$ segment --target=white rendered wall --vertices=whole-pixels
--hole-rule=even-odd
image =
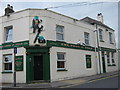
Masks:
[[[60,48],[56,47],[52,47],[50,50],[50,71],[51,81],[55,81],[67,79],[86,76],[97,74],[97,68],[96,63],[97,63],[95,59],[95,55],[94,55],[95,53],[90,51],[86,51],[74,49]],[[66,59],[66,69],[69,71],[57,71],[57,52],[65,52],[66,54],[65,53],[66,57],[65,55]],[[91,69],[86,69],[86,59],[85,55],[91,55],[92,67]]]
[[[105,42],[99,42],[99,45],[102,47],[111,48],[116,49],[115,35],[114,31],[109,29],[108,30],[108,31],[105,30],[107,29],[101,26],[98,26],[98,29],[102,29],[103,31],[103,41]],[[109,39],[109,32],[113,33],[112,34],[112,40],[114,44],[110,44]]]
[[[32,26],[32,21],[34,17],[34,16],[38,16],[40,20],[41,19],[43,20],[42,24],[44,27],[45,32],[44,30],[40,35],[44,36],[45,38],[45,39],[49,40],[53,40],[56,41],[56,25],[59,25],[64,26],[64,41],[70,43],[75,43],[75,44],[80,40],[82,42],[84,42],[84,32],[86,32],[90,33],[90,38],[93,38],[94,38],[94,28],[93,26],[82,23],[80,21],[76,21],[72,20],[75,19],[67,16],[64,16],[64,15],[57,13],[47,10],[43,10],[35,9],[34,10],[30,10],[30,23]],[[94,46],[94,41],[91,39],[90,40],[90,46]],[[32,39],[34,38],[30,37],[30,40],[34,41]],[[33,29],[30,29],[31,34],[32,33],[31,30]],[[33,36],[34,37],[36,34]]]
[[[1,17],[2,19],[2,32],[1,30],[2,36],[1,35],[2,38],[2,43],[4,43],[5,39],[5,32],[4,27],[11,26],[13,26],[13,38],[12,42],[16,42],[28,40],[29,38],[29,11],[28,10],[26,11],[22,11],[18,13],[18,12],[11,14],[9,17],[5,16]]]
[[[108,72],[117,71],[118,71],[118,65],[119,67],[118,61],[119,63],[118,58],[118,52],[116,52],[114,58],[115,56],[114,61],[115,59],[115,65],[117,66],[107,66],[107,68]],[[111,62],[112,64],[112,60],[110,58]],[[111,54],[110,55],[111,57]]]
[[[0,72],[2,72],[2,50],[0,50]],[[0,73],[0,84],[2,81],[2,73]]]
[[[26,83],[26,52],[24,48],[22,47],[23,48],[18,48],[18,52],[17,52],[16,56],[20,56],[23,55],[24,60],[23,58],[24,63],[24,67],[23,65],[24,70],[22,71],[17,71],[16,74],[16,79],[17,83]],[[13,81],[13,73],[7,73],[2,73],[2,82],[5,83],[12,83]],[[3,55],[12,54],[12,61],[13,59],[12,64],[12,72],[14,71],[14,58],[13,51],[14,53],[13,49],[9,49],[7,50],[3,50]],[[2,67],[2,72],[4,72],[4,70]],[[2,61],[3,64],[3,59],[1,59]],[[2,58],[3,58],[3,57],[2,56]]]
[[[2,71],[2,59],[1,61],[2,55],[2,50],[0,50],[0,72],[3,72]],[[1,21],[2,23],[2,18],[0,18],[0,33],[1,31],[2,29],[2,24]],[[1,33],[0,34],[0,46],[2,42],[2,33]],[[0,73],[0,84],[2,81],[2,74]]]

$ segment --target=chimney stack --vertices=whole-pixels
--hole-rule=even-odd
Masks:
[[[102,13],[98,13],[97,18],[97,20],[103,23],[104,21]]]

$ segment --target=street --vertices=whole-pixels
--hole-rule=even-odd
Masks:
[[[87,83],[75,85],[74,86],[72,85],[73,86],[61,87],[64,88],[118,88],[118,75],[113,75],[115,76],[111,76],[104,78],[98,79],[86,82]],[[120,75],[119,78],[120,80]]]

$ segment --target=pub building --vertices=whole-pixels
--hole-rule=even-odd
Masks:
[[[31,83],[37,81],[43,81],[52,82],[56,81],[69,79],[86,76],[89,76],[97,74],[101,74],[118,70],[118,61],[116,47],[115,37],[114,30],[108,26],[104,24],[103,16],[101,12],[97,15],[97,19],[93,19],[89,17],[84,18],[79,20],[59,13],[50,10],[42,9],[34,9],[31,8],[11,13],[9,16],[5,15],[0,17],[0,73],[0,78],[2,83],[13,83],[13,75],[14,69],[16,72],[16,83]],[[16,54],[14,54],[14,50],[15,46],[17,49]]]

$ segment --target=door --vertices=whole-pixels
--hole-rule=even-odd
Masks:
[[[34,59],[34,80],[43,80],[43,55],[38,55],[36,56],[35,54]]]
[[[103,73],[106,73],[106,66],[105,61],[104,52],[102,52],[102,63],[103,69]]]
[[[43,47],[37,46],[33,47],[33,46],[31,47],[27,47],[26,50],[27,54],[26,52],[26,83],[31,83],[33,80],[33,82],[37,80],[41,80],[50,81],[50,60],[49,47]]]

